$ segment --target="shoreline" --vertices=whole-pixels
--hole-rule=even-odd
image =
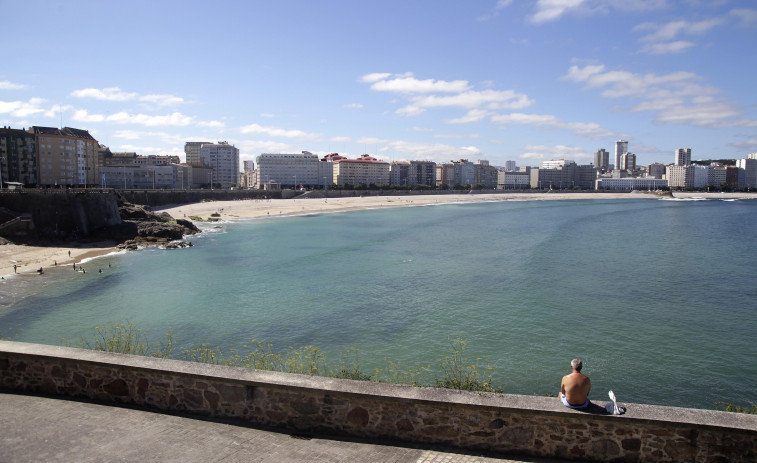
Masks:
[[[167,212],[176,219],[195,217],[209,218],[211,214],[218,213],[220,220],[231,221],[238,219],[266,218],[344,212],[370,209],[489,202],[600,199],[660,199],[660,196],[643,192],[602,193],[590,192],[551,192],[541,193],[458,194],[432,195],[374,196],[325,198],[304,198],[219,201],[187,204],[154,208],[155,211]],[[57,260],[57,267],[79,263],[84,259],[103,256],[118,251],[113,242],[80,243],[70,242],[50,246],[0,245],[0,274],[6,283],[14,273],[13,264],[17,265],[17,273],[34,273],[40,268],[52,268]],[[673,192],[673,199],[757,199],[757,193],[723,193]]]

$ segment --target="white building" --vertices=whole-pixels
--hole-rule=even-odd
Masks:
[[[201,149],[202,145],[207,144],[211,144],[211,142],[186,142],[184,149],[186,159],[186,163],[192,165],[202,165],[203,163],[201,155]]]
[[[576,163],[571,160],[561,159],[559,160],[554,160],[542,161],[539,165],[539,169],[555,169],[562,168],[567,165]]]
[[[389,184],[390,176],[390,163],[379,160],[369,155],[365,154],[357,159],[343,159],[333,162],[333,175],[334,181],[339,187],[348,184],[355,186],[362,184],[367,186],[372,184],[379,185],[384,185]]]
[[[620,165],[620,170],[628,170],[632,171],[636,169],[636,155],[630,152],[626,152],[621,156]]]
[[[302,185],[310,188],[319,187],[330,184],[331,173],[324,173],[332,168],[331,164],[326,169],[320,166],[321,162],[318,156],[307,151],[303,151],[299,154],[291,153],[282,153],[278,154],[268,153],[263,153],[256,158],[257,165],[255,187],[261,189],[267,184],[274,183],[286,188],[298,187]]]
[[[691,164],[691,148],[678,148],[675,153],[675,166],[686,166]]]
[[[201,147],[201,163],[212,168],[212,182],[215,187],[226,188],[239,185],[239,151],[236,147],[225,142],[221,142],[214,144],[203,144]]]
[[[530,189],[530,172],[523,171],[514,172],[500,169],[498,172],[497,185],[497,189],[501,190],[518,189]]]
[[[594,165],[598,170],[605,171],[609,169],[609,152],[604,149],[599,149],[594,155]]]
[[[744,187],[749,188],[753,188],[757,187],[757,153],[753,153],[749,155],[749,158],[737,160],[737,165],[739,168],[744,170]]]
[[[189,167],[176,164],[168,165],[141,165],[105,166],[100,168],[101,182],[103,187],[118,189],[187,189],[191,187],[188,175]]]
[[[596,190],[655,190],[668,187],[668,181],[665,179],[658,179],[650,177],[635,177],[617,178],[603,177],[596,180]]]
[[[617,170],[621,169],[622,156],[628,152],[628,141],[622,140],[618,140],[615,144],[615,151],[614,164],[613,169]]]
[[[684,166],[674,165],[666,166],[666,177],[668,181],[668,186],[672,188],[689,188],[694,186],[694,181],[695,171],[693,166],[689,165]]]

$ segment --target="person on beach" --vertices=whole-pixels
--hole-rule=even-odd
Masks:
[[[561,389],[559,395],[560,399],[565,406],[576,409],[582,409],[588,407],[590,402],[588,398],[591,388],[591,382],[589,378],[581,373],[582,363],[581,359],[573,359],[571,362],[572,373],[563,377],[561,384]]]
[[[17,273],[17,266],[15,263],[13,267],[14,269],[14,274]]]

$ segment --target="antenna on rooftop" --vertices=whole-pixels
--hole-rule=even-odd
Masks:
[[[60,129],[64,128],[63,127],[62,109],[61,105],[59,103],[58,107],[59,105],[60,124]]]

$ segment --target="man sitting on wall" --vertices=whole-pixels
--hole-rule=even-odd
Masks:
[[[588,396],[591,389],[591,382],[589,378],[581,373],[582,363],[581,359],[573,359],[571,362],[572,373],[563,377],[561,384],[561,390],[559,396],[563,404],[570,408],[581,409],[588,407],[589,403]]]

